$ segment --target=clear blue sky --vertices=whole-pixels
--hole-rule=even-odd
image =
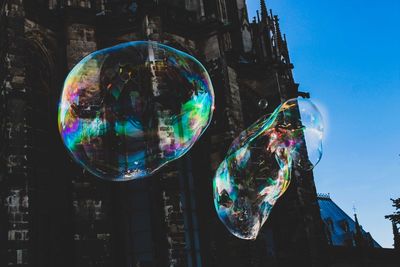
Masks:
[[[341,0],[331,1],[309,0],[305,1],[291,0],[267,0],[267,7],[272,9],[280,17],[281,29],[287,36],[291,59],[295,67],[294,72],[295,79],[300,85],[300,90],[310,92],[313,100],[320,107],[324,115],[326,131],[323,158],[314,171],[317,188],[320,193],[330,193],[333,200],[349,215],[353,214],[353,204],[356,206],[358,217],[364,229],[369,232],[384,247],[392,247],[393,239],[391,223],[383,217],[393,211],[390,198],[400,197],[400,29],[400,0],[383,0],[379,1],[365,0]],[[259,0],[247,0],[250,21],[259,7]]]

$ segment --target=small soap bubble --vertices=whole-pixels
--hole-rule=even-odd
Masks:
[[[72,69],[65,81],[59,108],[59,129],[63,142],[75,160],[92,173],[103,179],[117,181],[134,179],[150,175],[167,163],[184,155],[200,137],[210,123],[213,111],[214,93],[209,75],[200,62],[190,55],[165,45],[153,42],[140,41],[126,43],[94,52],[83,59]]]
[[[265,115],[238,136],[231,145],[225,158],[217,169],[213,182],[214,198],[214,203],[218,216],[232,234],[242,239],[255,239],[260,229],[267,219],[277,200],[286,190],[290,183],[292,169],[308,170],[319,162],[322,154],[322,118],[317,108],[309,100],[301,99],[291,99],[280,105],[271,115]],[[308,155],[317,156],[309,159]]]
[[[258,107],[263,110],[265,110],[268,106],[268,102],[267,100],[263,98],[264,99],[260,99],[258,103]]]

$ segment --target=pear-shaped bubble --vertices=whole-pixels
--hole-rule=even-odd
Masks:
[[[308,133],[307,125],[323,131],[322,125],[316,125],[323,120],[317,121],[311,118],[322,118],[318,110],[309,100],[299,99],[291,99],[280,105],[271,115],[265,115],[238,136],[233,142],[228,151],[227,155],[218,168],[213,181],[214,203],[218,216],[232,234],[243,239],[255,239],[261,227],[265,222],[279,197],[285,192],[290,183],[292,168],[301,167],[301,159],[308,162],[307,157],[305,140]],[[303,104],[310,108],[302,111]],[[312,134],[310,138],[321,136]],[[304,116],[305,123],[300,122]],[[323,150],[318,150],[321,154]],[[311,112],[316,114],[307,114]]]
[[[200,137],[210,123],[213,111],[214,94],[210,78],[206,70],[197,59],[188,54],[165,45],[153,42],[142,41],[126,43],[94,52],[83,59],[72,69],[65,81],[59,108],[59,129],[63,141],[73,158],[92,173],[103,179],[117,181],[134,179],[150,175],[167,163],[184,155]]]

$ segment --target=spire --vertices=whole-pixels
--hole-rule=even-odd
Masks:
[[[283,41],[281,32],[280,28],[279,19],[277,15],[275,15],[274,18],[276,33],[276,37],[278,45],[279,50],[282,50],[283,46]]]
[[[355,228],[354,238],[355,242],[355,245],[358,247],[363,247],[365,243],[364,241],[364,237],[362,231],[362,229],[358,221],[358,220],[355,208],[353,206],[354,210]]]
[[[356,232],[357,234],[361,232],[361,227],[358,221],[357,215],[358,214],[354,213],[355,223]]]
[[[247,21],[249,20],[248,15],[247,7],[245,6],[242,10],[242,21]]]
[[[393,220],[392,222],[393,231],[394,241],[394,247],[396,250],[400,250],[400,235],[399,230],[395,222]]]
[[[355,223],[356,236],[359,237],[360,237],[360,236],[362,233],[360,224],[359,224],[356,212],[357,211],[354,202],[353,204],[353,208]]]
[[[266,5],[265,0],[260,0],[260,4],[261,16],[261,21],[263,22],[267,22],[268,16],[267,8]]]

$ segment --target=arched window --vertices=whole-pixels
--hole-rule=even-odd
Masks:
[[[329,244],[332,245],[333,245],[332,237],[334,230],[334,226],[333,222],[331,218],[329,218],[324,221],[325,228],[324,226],[324,228],[325,234],[327,238]]]
[[[344,220],[341,220],[339,223],[340,226],[345,233],[348,233],[350,231],[348,221]]]
[[[326,225],[328,226],[330,231],[333,232],[335,231],[333,220],[331,218],[327,218],[325,221]]]

